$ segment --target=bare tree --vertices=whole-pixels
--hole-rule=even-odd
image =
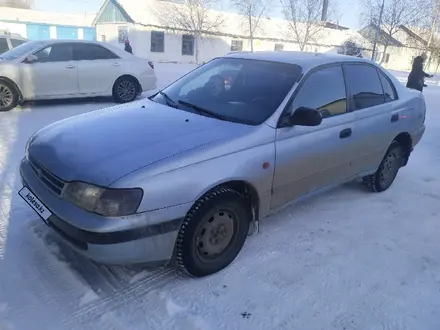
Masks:
[[[203,40],[207,34],[218,32],[219,27],[223,25],[225,18],[224,16],[213,11],[212,9],[218,2],[218,0],[184,0],[179,3],[168,1],[161,1],[153,11],[160,22],[165,28],[173,32],[186,32],[192,34],[194,37],[195,61],[199,65],[200,42],[203,42]]]
[[[317,42],[321,33],[325,28],[325,22],[320,21],[323,16],[324,0],[280,0],[284,17],[288,24],[288,38],[293,39],[298,44],[301,51],[303,51],[308,43],[313,42]],[[335,15],[331,12],[326,14],[328,22],[329,21],[328,17]]]
[[[243,17],[244,22],[247,26],[247,31],[249,35],[251,50],[252,51],[254,50],[253,43],[255,33],[257,30],[261,30],[260,21],[262,17],[267,15],[269,10],[270,5],[272,1],[270,0],[232,0],[232,4],[237,8],[239,12]]]
[[[22,9],[30,9],[32,6],[32,1],[30,0],[0,0],[0,7],[8,7]]]
[[[404,27],[411,27],[419,25],[421,22],[425,22],[427,11],[429,4],[429,0],[421,0],[417,1],[409,0],[364,0],[363,5],[362,18],[372,27],[379,28],[388,35],[382,35],[379,40],[383,47],[383,56],[381,56],[381,64],[384,61],[387,48],[391,43],[396,34]],[[379,25],[378,19],[382,4],[384,5],[383,9],[382,20]]]

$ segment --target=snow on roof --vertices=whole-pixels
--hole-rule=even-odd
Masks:
[[[166,27],[166,21],[175,9],[173,8],[179,8],[183,11],[187,10],[185,5],[162,0],[146,0],[142,1],[134,0],[115,0],[127,13],[135,22],[140,24]],[[208,21],[214,22],[220,18],[223,22],[218,28],[209,32],[239,37],[248,37],[249,33],[246,25],[246,21],[243,16],[238,14],[224,11],[214,10],[207,10]],[[264,18],[262,17],[254,34],[256,38],[262,39],[289,40],[293,41],[292,34],[289,30],[289,24],[286,20],[277,18]],[[316,35],[313,41],[311,39],[308,44],[317,43],[330,46],[340,45],[348,39],[352,39],[365,41],[361,35],[356,31],[348,29],[339,29],[323,28]]]
[[[97,14],[74,14],[60,13],[44,11],[40,11],[23,9],[19,9],[7,7],[0,7],[0,21],[16,21],[38,23],[54,25],[75,26],[91,26],[94,18]]]

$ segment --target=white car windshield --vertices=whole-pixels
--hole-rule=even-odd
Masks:
[[[220,119],[252,125],[258,125],[262,123],[274,113],[298,79],[302,71],[301,67],[293,64],[250,59],[230,58],[224,57],[215,59],[189,73],[152,97],[151,100],[177,108]]]
[[[36,50],[46,42],[43,41],[28,41],[2,54],[1,54],[0,58],[4,60],[14,60],[18,58],[20,58]]]

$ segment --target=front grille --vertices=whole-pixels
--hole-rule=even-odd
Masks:
[[[52,174],[42,166],[34,159],[30,157],[29,158],[29,162],[33,171],[40,181],[47,187],[55,194],[58,196],[61,196],[64,188],[65,187],[65,183],[61,180]]]

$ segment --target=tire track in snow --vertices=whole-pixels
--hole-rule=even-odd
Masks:
[[[77,308],[77,305],[82,296],[90,290],[86,284],[82,283],[66,262],[59,259],[59,253],[53,251],[58,248],[53,242],[48,242],[46,234],[42,229],[45,225],[35,222],[27,228],[25,236],[24,244],[29,246],[23,247],[32,253],[32,264],[28,265],[29,271],[34,274],[36,280],[31,287],[34,294],[42,303],[47,308],[53,311],[63,325],[71,323],[72,309]]]
[[[179,279],[174,269],[165,268],[153,272],[146,277],[133,284],[128,286],[122,290],[115,291],[106,297],[92,302],[75,311],[73,314],[75,321],[84,324],[90,323],[99,316],[104,319],[105,323],[115,324],[120,323],[123,330],[128,326],[122,324],[116,314],[120,314],[124,311],[130,314],[130,319],[140,319],[145,323],[147,320],[152,329],[158,329],[163,322],[160,313],[152,313],[150,309],[146,309],[143,302],[148,294],[164,286],[171,281],[175,281]]]

